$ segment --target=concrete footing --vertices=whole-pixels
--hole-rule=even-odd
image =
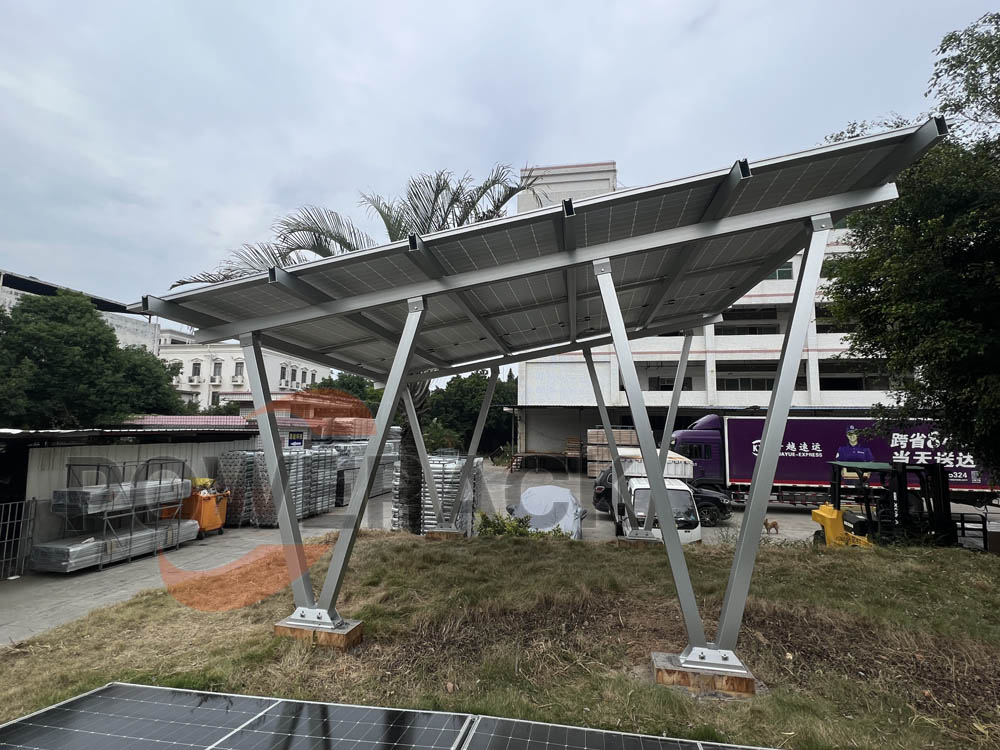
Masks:
[[[428,530],[424,535],[426,539],[440,541],[461,539],[465,538],[465,533],[457,529],[444,528]]]
[[[692,695],[703,697],[733,698],[744,699],[753,697],[757,694],[758,684],[756,679],[745,667],[724,671],[683,664],[680,655],[652,652],[652,664],[655,682],[660,685],[684,689]]]
[[[308,641],[317,645],[340,650],[347,650],[361,644],[363,631],[363,622],[358,620],[344,620],[340,626],[334,627],[329,625],[305,623],[287,618],[273,625],[275,634],[282,637],[288,637]]]

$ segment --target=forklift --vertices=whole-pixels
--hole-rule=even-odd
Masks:
[[[895,463],[831,461],[830,501],[812,511],[812,518],[822,527],[814,533],[814,543],[819,546],[856,547],[870,548],[879,545],[902,544],[921,544],[939,546],[953,546],[959,543],[957,527],[951,511],[947,469],[940,464],[913,465]],[[859,505],[864,514],[842,508],[845,502]]]

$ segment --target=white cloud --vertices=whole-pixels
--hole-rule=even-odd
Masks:
[[[623,183],[641,185],[727,165],[740,156],[759,158],[811,146],[850,120],[923,109],[932,49],[946,31],[965,26],[990,7],[975,0],[917,6],[910,2],[817,4],[800,2],[542,3],[361,4],[102,0],[89,3],[0,1],[0,266],[124,301],[164,291],[172,279],[214,266],[229,247],[266,238],[275,217],[304,203],[318,203],[352,214],[374,232],[379,228],[356,207],[358,190],[393,193],[414,173],[444,167],[481,173],[498,160],[520,165],[617,159]]]

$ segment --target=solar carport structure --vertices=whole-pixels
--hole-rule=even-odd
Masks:
[[[402,399],[416,429],[408,383],[486,367],[493,372],[468,454],[476,452],[500,365],[582,348],[593,374],[590,348],[613,343],[645,466],[655,466],[660,460],[629,346],[629,339],[692,329],[712,321],[784,261],[806,248],[716,638],[708,642],[674,523],[660,524],[690,642],[681,661],[732,675],[744,669],[733,655],[829,232],[837,220],[856,210],[893,200],[898,195],[892,179],[947,133],[943,118],[933,118],[919,125],[758,162],[737,161],[732,167],[662,184],[596,197],[357,252],[161,297],[148,296],[132,308],[196,327],[198,343],[238,338],[243,346],[275,496],[281,500],[279,519],[297,607],[286,623],[343,632],[355,626],[336,610],[337,599],[394,411]],[[348,511],[354,525],[340,534],[320,597],[314,598],[297,523],[286,496],[287,481],[261,356],[261,345],[385,382],[384,394]],[[656,516],[673,519],[660,472],[649,472]],[[426,475],[431,476],[426,455],[417,439]],[[605,410],[601,408],[610,446],[614,446]],[[434,498],[441,526],[455,521],[443,518]],[[676,390],[667,424],[676,413]],[[598,407],[604,401],[594,378]]]

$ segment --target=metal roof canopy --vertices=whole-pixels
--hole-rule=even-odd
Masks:
[[[458,515],[502,364],[577,349],[583,350],[617,476],[624,477],[590,349],[612,342],[645,466],[663,464],[669,452],[656,446],[630,344],[630,338],[687,330],[674,383],[681,382],[691,346],[691,329],[713,320],[778,265],[804,248],[781,354],[714,642],[708,640],[676,526],[668,522],[659,525],[689,643],[673,663],[715,678],[737,679],[752,693],[753,677],[734,654],[760,537],[829,236],[836,219],[854,210],[895,199],[897,192],[889,180],[948,132],[943,118],[920,125],[763,162],[736,161],[732,169],[573,203],[394,244],[162,298],[144,298],[142,309],[201,328],[195,338],[203,343],[237,336],[244,351],[273,498],[278,499],[278,521],[297,610],[276,626],[276,632],[323,638],[347,648],[361,638],[361,622],[343,619],[336,605],[397,405],[403,400],[434,513],[437,534],[459,533]],[[349,504],[351,525],[339,534],[319,597],[312,588],[263,360],[262,345],[386,381]],[[450,510],[443,513],[408,382],[489,366],[491,374]],[[674,517],[661,471],[648,472],[654,516],[665,520]],[[629,530],[631,541],[654,540],[653,513],[647,513],[642,528]],[[673,389],[668,421],[676,416],[681,389]],[[637,517],[626,495],[615,494],[631,520]]]
[[[419,237],[384,246],[159,297],[148,296],[128,309],[157,315],[198,328],[196,342],[207,343],[258,331],[264,347],[384,381],[403,331],[409,297],[427,297],[426,317],[418,334],[408,380],[437,377],[610,343],[609,325],[590,263],[609,257],[629,339],[688,329],[708,323],[806,245],[805,225],[812,216],[829,213],[835,221],[853,211],[897,198],[892,179],[948,131],[940,116],[922,124],[757,162],[737,161],[730,168],[643,188],[627,190]]]

